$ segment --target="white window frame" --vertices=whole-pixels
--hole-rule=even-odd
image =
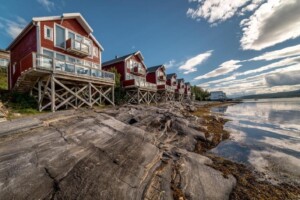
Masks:
[[[64,53],[58,52],[57,51],[46,48],[43,47],[41,50],[42,53],[45,50],[53,52],[53,56],[55,56],[52,58],[56,59],[56,55],[57,53],[65,56],[65,61],[68,62],[72,62],[68,60],[70,59],[68,59],[69,57],[75,59],[76,62],[73,64],[77,64],[82,65],[87,67],[91,67],[88,65],[86,65],[86,62],[91,62],[92,64],[91,68],[97,68],[93,65],[98,63],[94,63],[93,61],[83,60],[85,59],[80,59],[76,57],[74,57]],[[77,61],[80,60],[84,62],[80,63]],[[98,64],[99,65],[100,67],[100,64]]]
[[[50,27],[46,25],[44,25],[44,38],[48,40],[53,41],[53,28]],[[47,30],[50,30],[50,37],[47,36]]]
[[[58,48],[63,49],[65,50],[66,48],[66,43],[67,33],[68,29],[56,23],[54,23],[54,46]],[[64,29],[65,31],[64,46],[65,47],[56,46],[56,27],[58,26]]]

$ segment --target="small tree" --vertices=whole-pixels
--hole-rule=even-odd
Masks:
[[[116,68],[114,67],[112,67],[109,71],[115,74],[115,102],[118,106],[120,104],[125,100],[123,99],[124,95],[123,93],[124,93],[121,88],[121,74],[119,73],[118,72]]]
[[[192,92],[195,96],[195,99],[199,101],[207,100],[208,99],[210,95],[208,91],[203,89],[200,87],[194,85],[193,87],[192,85]]]

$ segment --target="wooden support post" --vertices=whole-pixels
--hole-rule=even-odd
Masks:
[[[89,94],[88,95],[89,99],[90,107],[92,107],[92,87],[90,82],[89,81],[88,86]]]
[[[112,98],[113,106],[115,106],[115,89],[113,85],[112,87]]]
[[[40,113],[42,110],[41,111],[42,105],[42,99],[41,101],[42,96],[41,92],[42,88],[42,84],[41,81],[42,80],[38,81],[38,105]]]
[[[55,107],[55,88],[54,75],[52,75],[51,78],[51,111],[54,112],[55,112],[56,108]]]
[[[140,104],[140,89],[138,87],[137,92],[137,103]]]

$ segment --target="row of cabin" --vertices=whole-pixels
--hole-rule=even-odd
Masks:
[[[21,92],[30,92],[38,101],[40,110],[46,109],[50,107],[54,111],[60,108],[69,107],[77,108],[86,105],[91,106],[105,102],[110,103],[114,105],[115,74],[110,72],[112,68],[116,68],[121,77],[121,86],[126,90],[129,101],[138,103],[145,102],[149,103],[154,101],[166,99],[166,100],[190,98],[191,94],[190,83],[184,83],[184,79],[177,79],[176,74],[167,74],[164,65],[147,68],[142,55],[139,51],[131,54],[116,58],[112,60],[102,63],[101,57],[104,49],[100,43],[93,35],[93,30],[80,13],[67,13],[60,16],[40,17],[35,17],[12,42],[7,49],[10,53],[10,62],[8,70],[8,84],[10,90]]]
[[[177,79],[176,73],[168,74],[166,73],[166,69],[164,65],[159,65],[147,68],[144,62],[144,58],[141,52],[139,51],[133,53],[116,58],[103,63],[101,68],[104,70],[111,71],[114,67],[121,76],[120,79],[122,89],[129,90],[138,89],[142,91],[154,91],[157,96],[157,100],[174,100],[191,99],[191,86],[189,82],[185,83],[183,79]]]

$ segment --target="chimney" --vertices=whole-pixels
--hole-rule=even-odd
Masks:
[[[115,55],[115,59],[119,58],[118,57],[118,55]]]

